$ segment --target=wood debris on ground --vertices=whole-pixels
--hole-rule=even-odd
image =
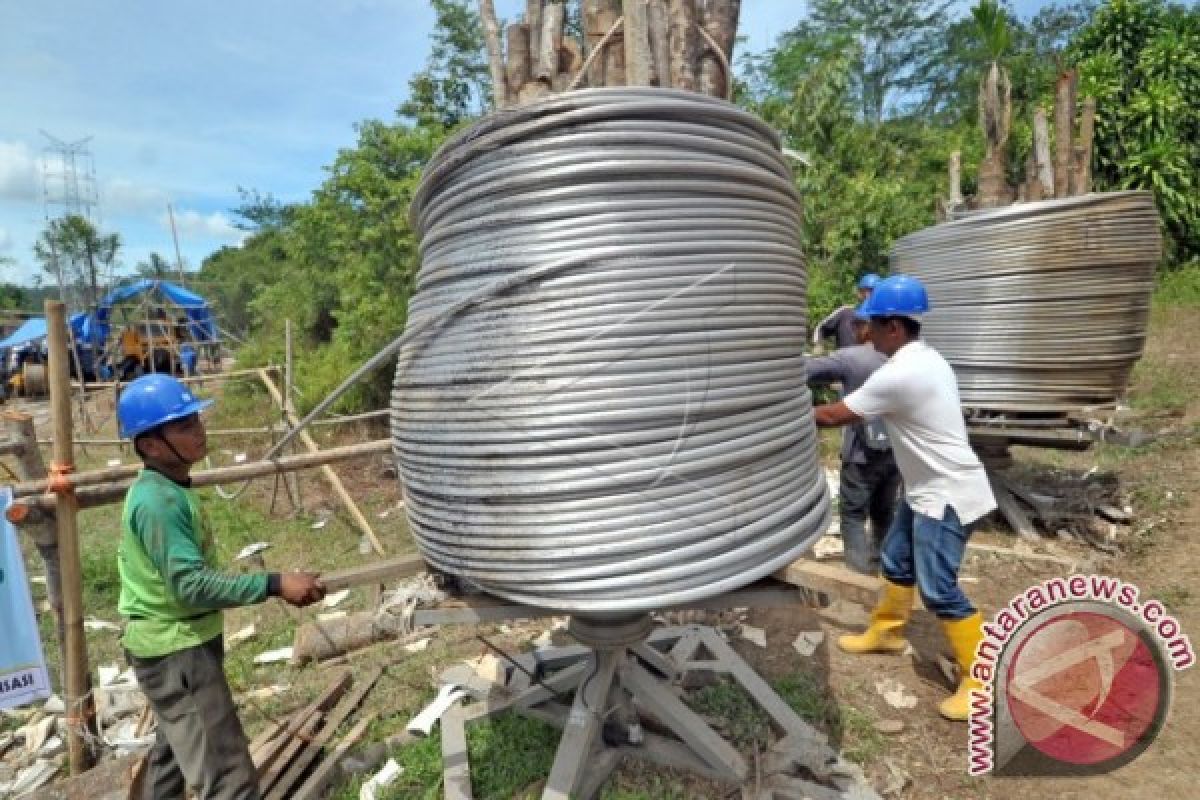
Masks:
[[[251,756],[259,775],[259,791],[263,800],[313,800],[321,796],[335,777],[337,763],[365,733],[370,718],[359,720],[343,738],[337,736],[339,730],[361,707],[366,697],[382,675],[383,668],[375,668],[354,677],[350,670],[338,669],[324,691],[310,703],[284,719],[273,722],[250,743]]]

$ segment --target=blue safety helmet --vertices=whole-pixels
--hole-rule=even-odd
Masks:
[[[117,415],[121,437],[131,439],[171,421],[182,419],[203,410],[212,404],[212,400],[199,400],[178,380],[168,375],[160,374],[151,374],[140,377],[128,385],[121,394],[118,404]]]
[[[857,289],[869,291],[873,291],[882,279],[880,276],[874,273],[868,273],[860,278],[857,284]]]
[[[890,316],[915,316],[930,311],[930,306],[925,286],[917,278],[907,275],[894,275],[879,281],[872,292],[856,311],[857,315],[868,318]]]

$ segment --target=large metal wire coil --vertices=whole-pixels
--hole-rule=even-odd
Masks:
[[[392,402],[392,432],[412,530],[421,553],[432,566],[475,582],[488,592],[530,605],[602,615],[646,610],[704,598],[751,583],[805,553],[831,520],[830,502],[820,463],[803,358],[806,286],[797,238],[799,203],[774,134],[759,120],[723,101],[684,91],[622,88],[578,91],[491,116],[449,141],[433,158],[411,205],[411,219],[421,238],[421,266],[409,310],[411,336],[400,351]]]
[[[912,274],[926,282],[934,309],[924,320],[923,334],[955,368],[964,407],[989,411],[1054,413],[1115,403],[1127,387],[1131,371],[1144,348],[1155,267],[1161,256],[1159,218],[1151,193],[1130,191],[1033,202],[975,214],[916,232],[897,241],[891,253],[891,271]]]

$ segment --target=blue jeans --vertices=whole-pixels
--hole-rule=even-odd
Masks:
[[[916,586],[927,609],[943,620],[958,620],[971,616],[976,610],[958,585],[958,573],[969,534],[965,530],[953,508],[947,505],[940,520],[913,511],[905,499],[900,499],[894,519],[882,546],[882,574],[888,581],[901,586]]]

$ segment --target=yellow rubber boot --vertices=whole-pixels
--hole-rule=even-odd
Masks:
[[[840,636],[837,643],[840,649],[851,654],[899,652],[905,648],[903,629],[911,614],[915,593],[915,587],[905,587],[884,580],[881,596],[872,614],[869,626],[862,634]]]
[[[982,684],[971,676],[971,669],[978,645],[982,638],[982,615],[978,612],[967,618],[959,620],[942,621],[943,630],[951,644],[961,672],[960,682],[956,693],[939,704],[939,711],[943,717],[951,720],[962,721],[969,719],[970,709],[970,694],[973,689],[983,689]]]

